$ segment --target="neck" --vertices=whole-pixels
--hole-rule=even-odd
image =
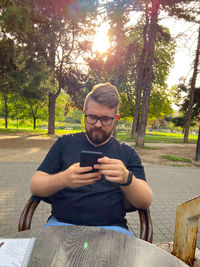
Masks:
[[[88,136],[86,132],[85,134],[88,140],[94,147],[98,147],[104,145],[105,144],[110,140],[111,136],[105,141],[103,143],[97,144],[93,143]]]

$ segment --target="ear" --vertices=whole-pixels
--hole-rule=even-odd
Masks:
[[[116,120],[118,120],[120,116],[119,113],[118,115],[117,113]]]

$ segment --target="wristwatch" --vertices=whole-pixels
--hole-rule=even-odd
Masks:
[[[129,171],[127,182],[123,184],[119,184],[122,186],[127,186],[131,184],[132,180],[132,175],[133,175],[131,171]]]

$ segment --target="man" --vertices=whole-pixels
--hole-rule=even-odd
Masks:
[[[84,103],[85,125],[85,132],[69,135],[65,135],[59,138],[52,147],[44,160],[31,180],[31,191],[33,195],[37,195],[43,197],[50,197],[52,202],[52,213],[53,217],[56,221],[78,225],[107,226],[117,226],[127,228],[125,216],[125,211],[123,199],[123,195],[136,207],[142,209],[148,208],[152,200],[152,192],[145,180],[144,170],[139,157],[132,147],[121,143],[111,136],[115,123],[118,118],[118,108],[120,101],[119,95],[117,89],[109,83],[96,85],[93,89],[87,96]],[[88,173],[92,167],[80,167],[80,153],[82,150],[103,152],[104,157],[99,159],[94,167],[99,171]]]

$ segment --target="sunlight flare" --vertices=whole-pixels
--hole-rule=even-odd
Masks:
[[[93,52],[99,51],[97,52],[101,53],[105,53],[108,49],[110,47],[110,43],[107,35],[108,28],[105,24],[101,26],[96,33],[95,38],[94,36],[93,48]]]

